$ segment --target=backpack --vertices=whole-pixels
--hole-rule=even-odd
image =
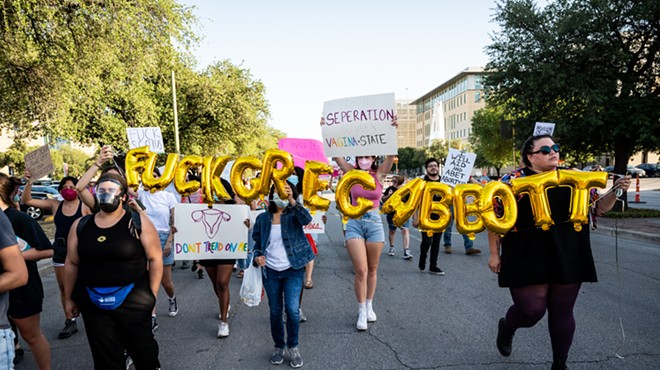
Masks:
[[[130,232],[135,238],[139,240],[140,235],[141,231],[141,221],[140,214],[134,211],[130,211],[131,213],[131,221],[129,224],[129,228]],[[87,222],[94,216],[94,214],[90,214],[82,217],[79,222],[77,226],[76,233],[78,237],[82,231]]]

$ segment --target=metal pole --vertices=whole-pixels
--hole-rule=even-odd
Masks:
[[[175,73],[172,69],[172,88],[173,102],[174,124],[175,149],[176,153],[180,154],[179,134],[178,123],[177,101],[176,94],[176,90]]]

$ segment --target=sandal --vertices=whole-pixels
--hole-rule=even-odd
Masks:
[[[237,278],[243,278],[244,276],[244,270],[240,270],[237,275]]]
[[[311,289],[313,288],[313,284],[312,280],[309,280],[305,282],[304,287],[306,289]]]

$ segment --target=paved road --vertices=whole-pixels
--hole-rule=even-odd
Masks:
[[[441,368],[464,369],[549,369],[551,360],[550,345],[546,319],[532,329],[520,330],[515,337],[513,355],[508,358],[501,357],[495,347],[496,323],[510,304],[508,292],[497,287],[496,277],[486,268],[487,256],[467,256],[460,252],[460,235],[454,234],[454,255],[441,254],[441,266],[448,274],[443,277],[421,273],[414,262],[402,260],[400,248],[396,257],[383,256],[379,273],[379,284],[374,306],[379,318],[366,332],[356,332],[355,327],[357,309],[352,288],[352,267],[342,244],[339,219],[331,214],[327,225],[328,233],[320,238],[320,253],[314,275],[315,288],[304,292],[303,307],[309,321],[301,325],[301,347],[306,369],[418,369]],[[660,362],[660,248],[648,242],[619,238],[616,247],[613,237],[597,234],[592,237],[600,283],[583,285],[576,309],[577,330],[568,365],[574,369],[657,369]],[[229,338],[216,339],[218,309],[208,279],[198,281],[190,272],[178,269],[173,272],[181,311],[175,319],[167,317],[167,302],[163,298],[158,304],[160,328],[156,333],[164,369],[253,369],[276,368],[267,361],[272,349],[266,301],[254,309],[238,303],[239,279],[231,278],[232,306]],[[52,347],[54,369],[90,369],[93,364],[83,331],[66,340],[55,339],[63,321],[54,274],[50,273],[43,277],[46,294],[42,325]],[[29,352],[16,369],[34,369],[34,363]],[[418,232],[412,232],[413,251],[417,254],[420,239]],[[484,233],[478,235],[475,245],[486,250]]]

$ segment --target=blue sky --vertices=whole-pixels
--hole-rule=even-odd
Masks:
[[[343,0],[325,2],[313,1],[265,1],[246,0],[238,1],[184,0],[183,4],[197,7],[193,12],[199,19],[198,33],[204,38],[194,52],[201,68],[214,61],[227,59],[250,70],[254,78],[264,82],[271,112],[270,125],[286,133],[288,137],[322,139],[319,123],[324,101],[354,96],[394,92],[397,99],[416,99],[468,67],[484,66],[488,61],[484,50],[496,25],[491,21],[495,2],[490,0],[468,0],[458,1],[436,0],[381,1]]]

